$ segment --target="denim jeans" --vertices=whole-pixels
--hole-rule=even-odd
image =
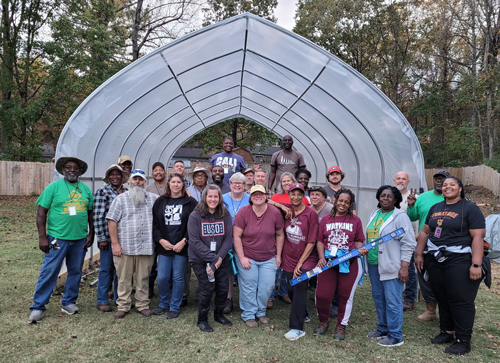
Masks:
[[[115,270],[112,251],[111,243],[108,243],[108,247],[107,251],[103,250],[100,250],[100,265],[98,278],[97,295],[97,305],[109,304],[108,295],[108,290],[109,292],[113,284],[114,296],[113,300],[116,302],[117,298],[117,293],[118,279]]]
[[[417,277],[414,262],[414,254],[412,254],[411,260],[408,268],[409,278],[404,290],[404,301],[414,302],[416,301],[417,291]]]
[[[251,259],[251,268],[248,270],[243,268],[238,257],[235,255],[235,261],[239,272],[238,279],[240,293],[239,298],[240,307],[243,311],[241,316],[244,321],[261,317],[266,315],[267,302],[274,287],[274,279],[276,272],[276,258],[261,262],[257,262]]]
[[[75,304],[78,297],[83,264],[86,252],[83,248],[86,242],[86,238],[79,240],[66,240],[58,239],[59,245],[59,249],[55,250],[50,248],[48,254],[45,254],[33,299],[34,304],[30,306],[30,310],[46,310],[45,306],[49,301],[51,295],[56,283],[64,259],[66,259],[67,273],[67,277],[65,285],[64,294],[61,301],[63,306]],[[55,238],[47,235],[49,242],[52,242]]]
[[[367,264],[372,289],[372,293],[375,304],[378,320],[377,329],[381,332],[388,332],[388,337],[403,340],[402,326],[403,322],[403,312],[402,301],[403,283],[397,278],[389,280],[380,281],[380,276],[378,270],[378,265]]]
[[[171,256],[158,255],[157,269],[157,273],[159,296],[159,306],[165,309],[172,311],[179,312],[183,296],[184,284],[184,275],[188,257],[176,254]],[[172,297],[170,297],[170,280],[172,276]]]
[[[274,301],[275,297],[276,291],[278,287],[278,281],[280,281],[280,283],[278,295],[281,296],[288,296],[287,287],[287,281],[286,277],[281,268],[277,268],[275,274],[275,285],[269,299]]]

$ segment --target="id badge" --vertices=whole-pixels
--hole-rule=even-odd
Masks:
[[[224,174],[226,174],[230,171],[229,170],[228,168],[224,168]]]
[[[215,252],[216,250],[216,241],[211,241],[210,248],[211,251]]]
[[[76,207],[74,206],[70,206],[68,207],[69,215],[72,216],[76,216],[77,212],[76,214]]]
[[[441,227],[437,227],[435,230],[434,235],[436,238],[440,238],[442,230],[442,228]]]

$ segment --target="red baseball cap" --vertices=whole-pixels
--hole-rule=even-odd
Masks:
[[[292,183],[289,188],[288,192],[290,192],[296,189],[300,189],[304,194],[305,192],[303,185],[300,183],[295,182],[297,183]]]
[[[328,174],[332,174],[330,173],[335,172],[341,173],[341,170],[339,166],[333,165],[335,166],[332,166],[329,170]]]

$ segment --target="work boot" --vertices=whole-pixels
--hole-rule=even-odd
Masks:
[[[229,320],[224,316],[224,307],[214,308],[214,320],[219,323],[226,326],[232,326],[232,322]]]
[[[433,302],[427,302],[426,304],[426,308],[425,312],[417,317],[417,320],[422,322],[429,321],[433,321],[437,319],[436,313],[436,309],[437,305],[436,301],[431,301]]]
[[[198,318],[197,325],[200,329],[201,330],[205,332],[213,332],[213,328],[209,325],[208,320],[208,316],[209,308],[203,309],[199,309],[198,307]]]

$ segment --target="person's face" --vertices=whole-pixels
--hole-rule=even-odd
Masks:
[[[129,172],[127,173],[131,173],[132,169],[132,162],[128,161],[124,161],[126,162],[119,164],[119,166],[121,166],[123,170]]]
[[[164,169],[160,166],[156,166],[153,170],[153,171],[152,175],[154,180],[158,182],[163,182],[165,179],[166,174]]]
[[[212,170],[212,176],[215,183],[218,184],[222,182],[224,178],[224,171],[222,167],[220,166],[214,166]]]
[[[261,185],[265,185],[265,184],[267,180],[266,173],[261,171],[257,171],[255,174],[255,183]]]
[[[445,180],[445,176],[441,175],[438,175],[433,178],[434,190],[439,193],[441,193],[442,192],[443,182]]]
[[[409,185],[410,181],[407,173],[403,172],[398,172],[395,177],[393,181],[394,185],[401,191],[406,190],[408,185]]]
[[[80,174],[80,168],[78,164],[76,162],[72,161],[67,161],[63,166],[63,174],[67,181],[71,182],[75,182],[77,181]]]
[[[448,178],[443,181],[442,186],[442,190],[443,196],[447,199],[454,199],[460,196],[462,189],[456,180],[451,178]]]
[[[234,144],[232,140],[228,139],[226,139],[223,144],[223,150],[227,153],[231,153],[234,147]]]
[[[288,176],[284,176],[282,179],[282,187],[285,193],[287,193],[290,186],[293,182],[291,178]]]
[[[302,173],[298,175],[297,181],[300,183],[305,187],[303,188],[307,188],[309,180],[308,174]]]
[[[342,193],[336,201],[335,201],[337,209],[337,213],[341,215],[345,215],[346,214],[351,203],[351,197],[350,195],[346,193]]]
[[[264,204],[265,204],[266,199],[266,195],[264,193],[260,192],[253,192],[251,196],[252,203],[256,206],[260,206]]]
[[[297,207],[301,205],[304,197],[304,193],[299,189],[294,189],[293,191],[289,192],[289,198],[291,202],[292,205]]]
[[[134,176],[132,179],[132,183],[133,187],[140,187],[144,188],[145,184],[146,184],[146,180],[139,176]]]
[[[208,190],[206,198],[206,202],[210,210],[215,210],[215,209],[219,203],[219,195],[217,190]]]
[[[291,149],[293,144],[293,140],[291,136],[285,136],[282,140],[283,148],[289,150]]]
[[[389,211],[394,209],[396,201],[395,197],[391,189],[386,189],[381,192],[379,199],[379,202],[382,208],[382,210]]]
[[[328,180],[330,184],[336,185],[340,184],[341,180],[342,180],[341,175],[339,172],[333,171],[335,172],[330,173],[328,177]]]
[[[193,181],[194,183],[199,189],[206,186],[208,178],[207,177],[205,173],[201,171],[197,172],[193,175]]]
[[[179,162],[178,162],[174,164],[173,168],[172,168],[175,173],[180,173],[178,174],[184,175],[185,167],[183,163]]]
[[[321,206],[324,202],[326,198],[325,197],[322,192],[318,191],[310,191],[309,193],[310,201],[313,206]]]
[[[109,173],[108,178],[111,185],[116,188],[120,187],[123,183],[123,177],[122,173],[118,170],[114,169],[116,170],[113,170]]]
[[[246,184],[253,184],[254,182],[254,173],[250,172],[249,172],[245,174]]]
[[[244,190],[244,182],[241,180],[234,180],[230,182],[230,188],[232,192],[238,194],[243,192]]]
[[[173,194],[179,194],[182,190],[183,185],[183,181],[178,177],[175,176],[170,179],[169,184],[170,189]]]

